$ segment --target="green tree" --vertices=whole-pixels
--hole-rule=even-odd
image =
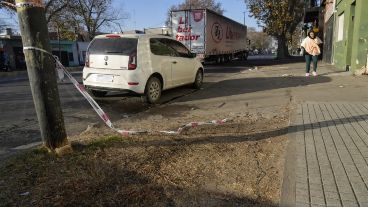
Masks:
[[[289,37],[291,37],[298,25],[302,20],[304,13],[304,0],[244,0],[251,15],[250,16],[256,18],[259,25],[265,30],[263,31],[272,36],[277,40],[278,44],[277,57],[280,58],[285,58],[289,56],[288,45]]]
[[[222,7],[222,4],[218,2],[215,1],[217,0],[185,0],[184,2],[177,5],[172,5],[168,11],[167,15],[167,19],[165,23],[168,26],[170,26],[170,19],[171,11],[179,10],[192,9],[209,9],[214,11],[220,14],[223,14],[224,10]]]
[[[269,49],[271,44],[271,37],[267,34],[264,32],[260,31],[256,31],[256,29],[252,27],[249,27],[247,31],[247,34],[248,38],[251,42],[251,43],[250,47],[254,50],[255,49],[262,50]]]

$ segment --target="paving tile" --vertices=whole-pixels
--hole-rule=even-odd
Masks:
[[[360,207],[368,207],[368,202],[366,203],[359,203]]]
[[[327,205],[325,203],[325,199],[320,197],[313,197],[311,196],[310,200],[311,198],[311,204],[320,205]]]
[[[351,207],[358,206],[358,200],[360,207],[368,205],[368,129],[368,114],[368,104],[363,105],[367,108],[361,108],[363,104],[355,103],[306,103],[299,106],[300,112],[299,123],[305,123],[304,126],[300,126],[299,131],[304,129],[304,133],[300,133],[301,138],[297,140],[298,147],[296,177],[297,201],[299,202],[297,206],[308,206],[309,200],[310,199],[312,206],[346,206]],[[312,198],[307,198],[308,194]]]
[[[332,207],[333,206],[337,206],[335,207],[339,206],[342,206],[341,201],[338,199],[333,199],[327,198],[326,200],[327,206]]]
[[[345,201],[343,200],[342,202],[344,207],[359,207],[358,203],[355,201]]]
[[[357,194],[356,196],[359,203],[368,203],[368,194],[362,195],[364,194]]]
[[[339,194],[337,192],[333,192],[325,191],[325,195],[326,199],[331,199],[340,200]]]
[[[310,201],[309,200],[310,198],[308,196],[300,195],[297,194],[296,197],[296,202],[299,203],[297,202],[304,203],[309,203]]]
[[[299,207],[309,207],[311,206],[307,203],[300,202],[296,202],[296,206]]]
[[[343,200],[350,201],[356,201],[356,198],[354,194],[352,193],[340,193],[341,200],[345,201]]]

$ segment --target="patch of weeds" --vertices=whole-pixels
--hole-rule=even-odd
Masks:
[[[40,147],[32,150],[33,154],[38,155],[47,155],[49,154],[49,150],[45,147]]]
[[[116,144],[120,144],[124,142],[127,142],[127,140],[125,140],[121,137],[117,136],[108,136],[94,141],[88,145],[88,149],[93,149],[91,150],[97,149],[110,147]]]

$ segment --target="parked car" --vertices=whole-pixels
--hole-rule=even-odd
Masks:
[[[96,97],[102,97],[111,91],[122,91],[145,96],[148,103],[157,103],[161,96],[162,91],[176,87],[191,84],[195,88],[200,88],[203,82],[204,73],[204,69],[200,61],[196,58],[196,54],[192,54],[183,44],[169,37],[161,35],[123,34],[108,34],[97,36],[89,45],[86,55],[86,64],[83,70],[83,83],[88,90]]]

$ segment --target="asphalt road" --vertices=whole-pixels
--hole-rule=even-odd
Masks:
[[[3,156],[19,149],[41,143],[40,134],[28,79],[24,77],[0,79],[0,107],[1,111],[0,128],[0,156]],[[83,132],[92,123],[102,123],[89,104],[69,82],[59,83],[59,90],[66,127],[68,135],[74,135]],[[151,107],[156,107],[144,103],[139,97],[126,97],[122,94],[111,94],[103,98],[97,98],[96,100],[107,113],[113,121],[119,120],[147,110]],[[209,65],[205,66],[205,82],[201,94],[206,93],[206,87],[217,83],[225,78],[236,74],[250,67],[248,62],[234,62],[222,65]],[[190,94],[195,95],[196,91],[187,86],[174,89],[163,92],[161,103],[175,102],[176,99]],[[74,77],[81,82],[81,73],[73,73]]]

